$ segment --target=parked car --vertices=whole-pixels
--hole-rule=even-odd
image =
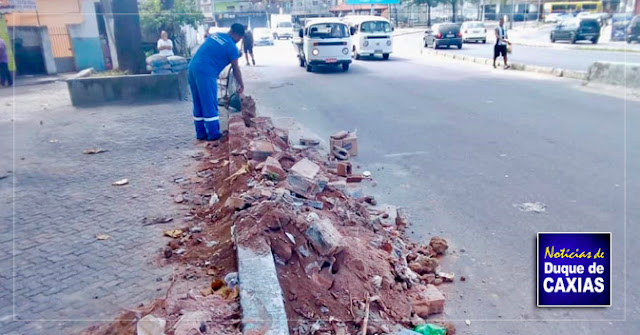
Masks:
[[[630,43],[634,41],[640,41],[640,16],[634,16],[629,25],[627,28],[627,35],[626,39],[627,43]]]
[[[550,39],[552,43],[563,40],[565,41],[569,41],[573,44],[580,40],[588,40],[595,44],[597,43],[600,36],[600,26],[597,20],[588,18],[576,18],[563,21],[552,30],[550,34]]]
[[[253,28],[254,45],[258,46],[263,45],[274,45],[274,40],[272,35],[270,29],[266,28],[255,28],[254,30]]]
[[[469,21],[462,24],[460,29],[462,33],[462,38],[463,42],[470,42],[470,41],[486,43],[487,30],[483,22],[475,21]]]
[[[423,38],[425,48],[426,47],[433,46],[435,50],[440,47],[445,46],[449,47],[453,45],[457,46],[460,50],[462,47],[462,36],[459,24],[449,23],[445,23],[441,24],[432,25],[431,29],[427,29]]]

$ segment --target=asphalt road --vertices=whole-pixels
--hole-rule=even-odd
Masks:
[[[427,242],[433,234],[449,239],[451,247],[443,268],[467,279],[449,286],[446,318],[454,321],[460,334],[631,334],[640,332],[639,294],[640,268],[637,219],[640,212],[638,199],[640,162],[640,137],[635,130],[640,126],[640,103],[587,91],[576,81],[502,70],[410,52],[411,48],[403,48],[388,61],[372,60],[355,62],[347,74],[333,68],[310,74],[298,66],[292,47],[284,41],[273,47],[255,48],[258,67],[245,68],[246,93],[256,97],[259,114],[274,116],[277,123],[297,122],[327,142],[330,133],[343,129],[358,129],[359,138],[358,165],[373,172],[378,186],[369,190],[381,201],[406,207],[412,218],[411,237],[417,241]],[[541,231],[611,231],[613,235],[613,306],[608,308],[537,309],[535,297],[535,234]],[[546,205],[546,212],[538,214],[520,211],[514,206],[526,202],[540,202]],[[626,181],[625,174],[625,121],[626,127]],[[471,326],[466,326],[463,320],[471,320]]]
[[[640,63],[640,53],[634,52],[625,52],[571,49],[555,48],[532,47],[519,45],[513,45],[513,53],[508,56],[510,62],[559,68],[572,70],[587,71],[589,66],[596,61],[631,62]],[[458,53],[476,57],[493,58],[493,44],[488,41],[487,44],[477,43],[465,43],[460,51],[456,46],[449,49],[439,49],[454,53]],[[412,34],[396,37],[395,44],[413,48],[421,48],[422,34]],[[429,48],[424,51],[433,50],[433,49]],[[559,45],[563,42],[557,42]]]

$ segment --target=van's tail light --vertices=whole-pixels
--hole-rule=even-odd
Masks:
[[[462,33],[459,31],[457,35],[458,37],[462,37]],[[466,34],[466,31],[465,32]]]
[[[442,34],[440,33],[439,32],[436,36],[436,38],[442,38]]]

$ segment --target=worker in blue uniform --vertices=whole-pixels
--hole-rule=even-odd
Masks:
[[[234,76],[238,82],[238,92],[242,94],[244,87],[241,73],[238,63],[239,53],[236,43],[243,38],[245,30],[243,25],[234,23],[227,33],[218,33],[210,35],[200,47],[190,62],[188,74],[188,78],[193,100],[193,113],[196,135],[196,139],[213,141],[219,139],[222,135],[220,128],[217,95],[217,79],[221,71],[228,65],[232,64]]]

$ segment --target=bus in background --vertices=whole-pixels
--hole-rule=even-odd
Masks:
[[[593,14],[602,12],[603,5],[601,1],[580,1],[576,2],[549,2],[544,4],[543,8],[543,14],[546,16],[550,14],[573,14],[583,12],[588,12]]]

